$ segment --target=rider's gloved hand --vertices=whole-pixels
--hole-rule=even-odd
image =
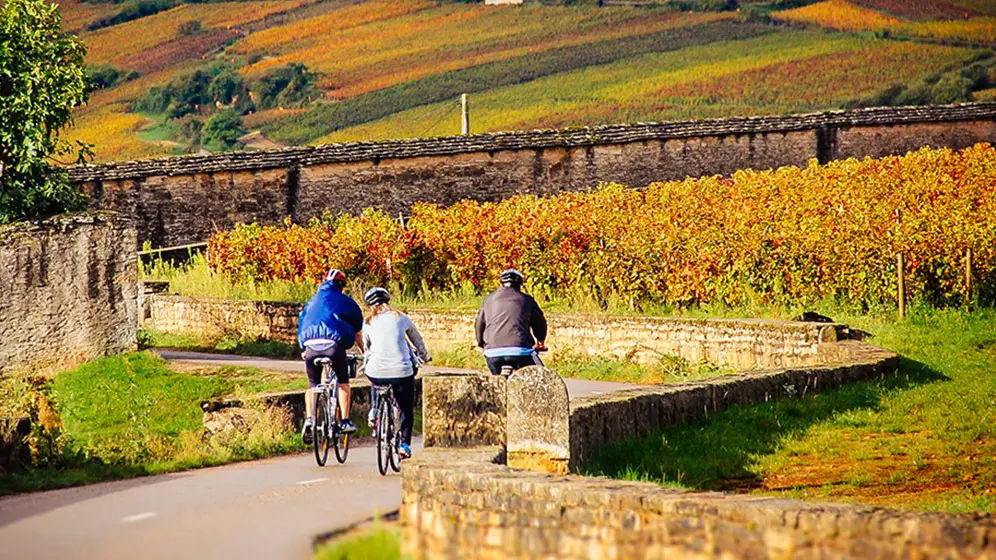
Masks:
[[[548,349],[544,342],[537,342],[534,346],[534,351],[539,352],[547,351]]]

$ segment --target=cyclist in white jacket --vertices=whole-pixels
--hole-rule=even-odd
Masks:
[[[391,308],[389,304],[390,294],[385,288],[374,287],[365,294],[364,301],[370,308],[370,313],[362,330],[365,350],[365,372],[373,386],[393,384],[393,392],[400,408],[400,421],[401,439],[397,450],[400,458],[411,457],[411,441],[414,418],[415,378],[417,371],[416,353],[422,362],[428,362],[430,357],[419,332],[408,316]],[[372,390],[371,411],[368,418],[373,425],[377,408],[375,400],[376,391]]]

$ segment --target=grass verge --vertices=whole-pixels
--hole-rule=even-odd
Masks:
[[[334,541],[316,551],[313,560],[395,560],[402,557],[401,552],[401,539],[400,532],[396,526],[384,526],[377,523],[372,529]]]
[[[219,338],[209,338],[192,335],[182,335],[167,333],[149,329],[139,330],[139,347],[144,348],[161,348],[262,357],[280,359],[297,359],[301,356],[299,348],[294,344],[263,339],[256,339],[250,340],[234,336],[226,336]]]
[[[733,490],[795,498],[855,502],[907,509],[950,512],[977,511],[996,513],[996,374],[996,311],[920,310],[902,322],[864,316],[835,317],[876,335],[872,342],[898,352],[903,357],[897,374],[878,381],[867,381],[800,400],[789,400],[728,409],[701,423],[675,427],[638,439],[603,447],[584,467],[585,474],[635,480],[647,480],[682,488]]]
[[[223,368],[192,374],[175,372],[159,357],[149,352],[138,352],[91,362],[71,371],[60,373],[46,383],[3,380],[10,393],[23,403],[22,413],[30,413],[36,424],[31,443],[33,465],[20,472],[8,473],[0,478],[0,494],[73,486],[105,480],[168,472],[250,459],[299,450],[300,446],[288,412],[278,408],[262,408],[248,420],[245,430],[211,435],[203,429],[200,402],[227,395],[247,394],[287,387],[287,380],[272,378],[247,368]]]

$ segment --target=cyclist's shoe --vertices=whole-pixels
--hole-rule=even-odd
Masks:
[[[304,425],[302,429],[302,440],[305,445],[310,445],[313,443],[314,435],[314,421],[311,417],[304,420]]]
[[[412,452],[410,446],[406,444],[402,443],[397,446],[397,453],[400,459],[406,459],[412,457]]]
[[[340,430],[344,434],[351,434],[357,431],[357,429],[349,419],[345,419],[340,422],[339,426]]]
[[[368,414],[367,419],[368,424],[372,430],[376,423],[377,417],[377,410],[372,407]]]

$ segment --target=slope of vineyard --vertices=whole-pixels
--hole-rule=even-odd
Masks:
[[[838,107],[849,100],[880,88],[882,72],[897,80],[909,79],[959,61],[972,54],[970,49],[860,39],[797,31],[738,41],[716,43],[669,53],[645,55],[615,63],[554,75],[524,84],[490,90],[474,97],[473,126],[478,132],[563,126],[580,123],[659,121],[757,114],[776,114]],[[348,141],[389,138],[398,135],[446,135],[458,130],[459,122],[451,101],[414,109],[323,137],[319,142]]]
[[[627,6],[599,7],[592,2],[563,5],[532,3],[517,7],[425,0],[259,0],[201,3],[157,2],[159,12],[118,23],[110,21],[138,5],[59,0],[65,29],[77,31],[89,47],[88,65],[117,70],[122,78],[92,94],[89,104],[78,109],[70,138],[94,144],[98,162],[203,149],[195,140],[175,137],[170,115],[137,111],[153,89],[181,83],[196,71],[235,72],[254,84],[275,72],[303,64],[314,84],[294,102],[277,101],[242,112],[240,133],[257,130],[283,145],[448,134],[458,131],[455,101],[462,92],[471,94],[473,132],[529,127],[592,125],[641,120],[690,119],[748,114],[771,114],[839,108],[968,64],[988,50],[942,46],[937,41],[974,44],[996,37],[994,0],[928,0],[911,4],[897,0],[831,0],[773,13],[776,24],[738,12],[689,12]],[[200,123],[229,106],[213,101],[195,106]],[[831,34],[792,27],[824,27],[843,31]],[[984,99],[994,83],[978,83],[976,88]],[[915,41],[891,41],[884,31]],[[956,99],[970,100],[976,95],[971,89]]]

